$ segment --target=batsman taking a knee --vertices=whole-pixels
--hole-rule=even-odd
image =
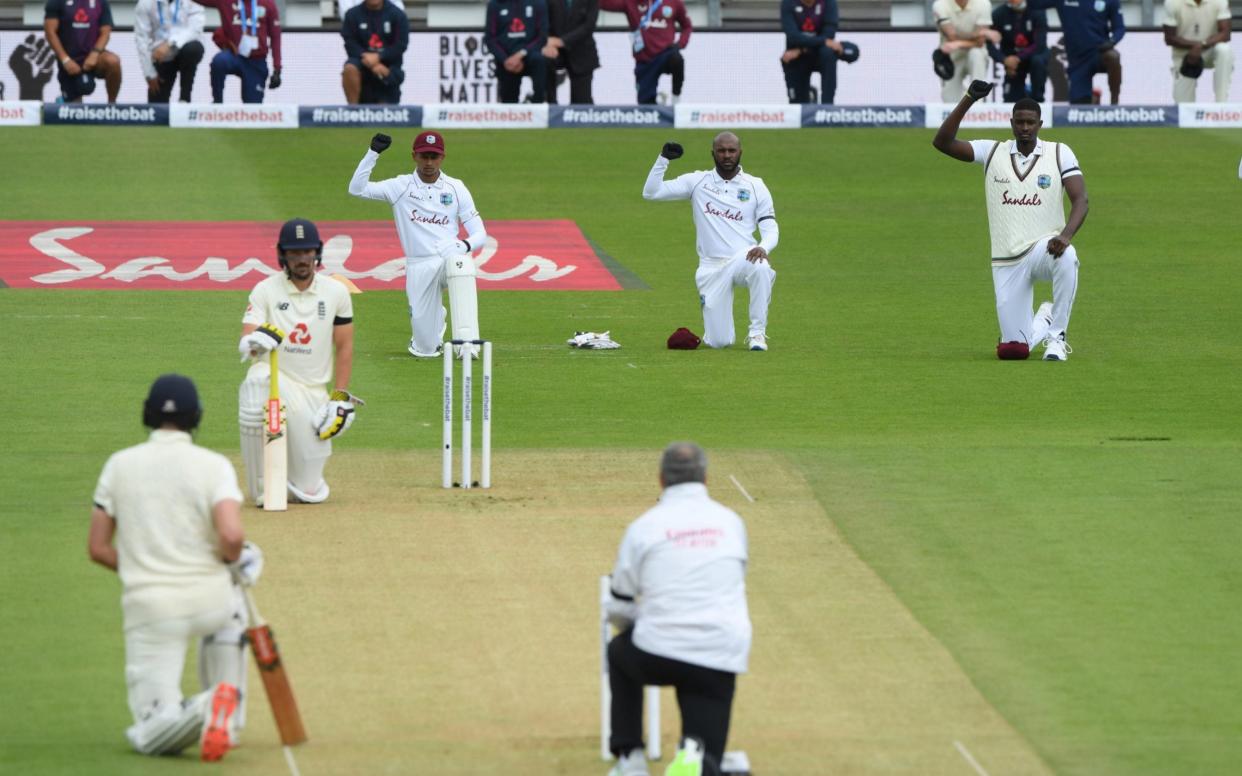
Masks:
[[[316,272],[322,261],[323,244],[315,224],[305,219],[292,219],[282,226],[277,245],[279,263],[284,272],[259,282],[251,293],[244,317],[239,349],[242,359],[252,362],[239,389],[239,426],[249,494],[254,503],[261,503],[263,484],[264,412],[270,389],[270,352],[278,349],[279,397],[287,415],[288,492],[293,501],[316,504],[326,500],[330,491],[323,472],[332,451],[332,440],[351,427],[356,406],[363,403],[347,390],[352,371],[354,334],[352,301],[344,284]]]

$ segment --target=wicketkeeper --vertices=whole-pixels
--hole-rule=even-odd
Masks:
[[[484,224],[464,183],[440,171],[445,157],[444,139],[439,132],[423,130],[414,139],[412,154],[416,172],[376,182],[369,180],[381,153],[391,145],[391,136],[376,133],[348,186],[349,193],[360,198],[384,201],[391,206],[405,260],[406,287],[412,335],[407,351],[417,358],[434,358],[441,352],[446,316],[442,300],[443,289],[447,287],[452,313],[452,340],[480,340],[477,303],[476,268],[470,254],[482,248],[487,239]],[[463,226],[467,235],[458,237]]]
[[[288,492],[296,502],[319,503],[327,499],[330,489],[322,474],[332,451],[332,439],[347,430],[354,420],[356,405],[362,403],[347,390],[352,371],[354,331],[352,301],[344,284],[315,272],[322,262],[323,245],[316,226],[308,220],[295,218],[282,225],[277,245],[279,263],[284,272],[259,282],[252,292],[245,312],[239,349],[243,361],[253,361],[239,390],[239,421],[242,452],[250,498],[261,505],[263,482],[264,411],[269,395],[270,366],[268,354],[279,346],[279,386],[287,417],[288,451]]]

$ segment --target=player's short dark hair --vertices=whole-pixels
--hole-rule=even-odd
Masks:
[[[696,444],[689,442],[674,442],[666,447],[662,456],[660,473],[665,487],[690,482],[704,483],[706,479],[707,458],[705,452]]]
[[[1023,97],[1014,103],[1013,110],[1014,115],[1021,110],[1030,111],[1034,112],[1037,116],[1041,116],[1041,106],[1037,101],[1029,97]]]

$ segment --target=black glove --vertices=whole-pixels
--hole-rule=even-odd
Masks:
[[[675,142],[666,142],[663,147],[660,155],[670,160],[674,160],[681,157],[684,153],[683,147],[679,144]]]
[[[966,91],[971,99],[977,101],[987,97],[991,92],[994,87],[993,83],[981,80],[973,80]]]
[[[268,86],[269,89],[278,89],[281,85],[281,68],[275,68],[270,79]]]
[[[370,145],[370,149],[378,154],[383,152],[389,147],[392,141],[391,137],[382,133],[377,133],[372,139]]]

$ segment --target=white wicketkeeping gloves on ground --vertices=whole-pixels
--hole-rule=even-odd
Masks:
[[[610,336],[610,332],[606,331],[601,333],[589,332],[576,332],[574,336],[566,342],[570,347],[582,349],[612,349],[621,348],[620,344],[612,340]]]

